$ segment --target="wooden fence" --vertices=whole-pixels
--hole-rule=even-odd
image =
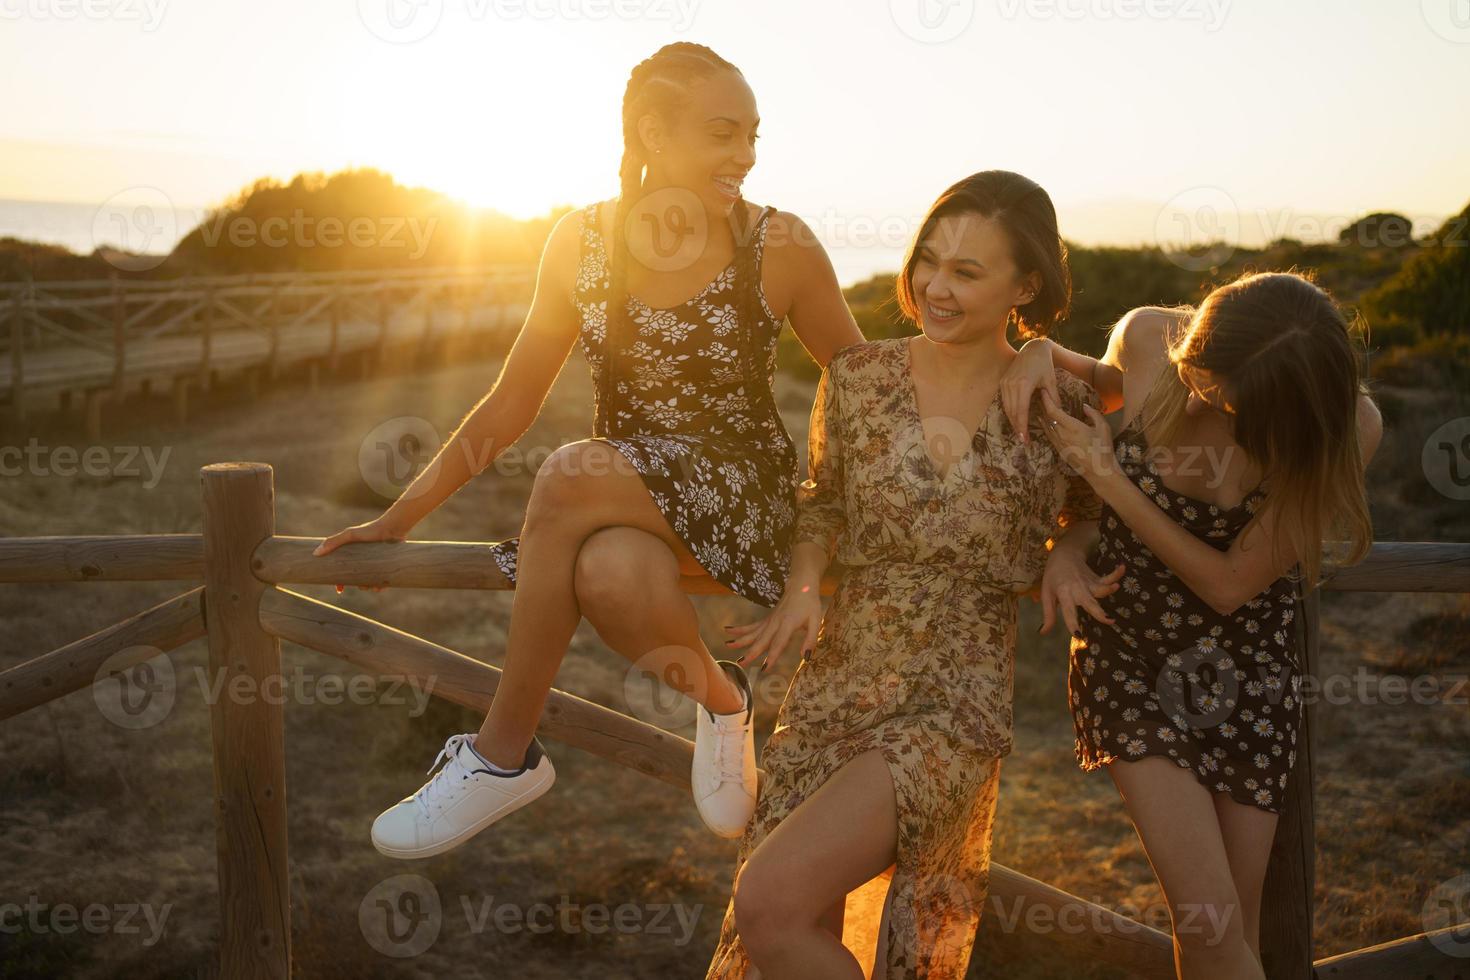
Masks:
[[[434,588],[511,589],[482,543],[430,542],[349,545],[321,559],[310,555],[319,539],[276,535],[272,468],[264,464],[226,463],[202,469],[203,534],[0,538],[0,583],[176,580],[201,584],[111,627],[0,672],[0,721],[93,684],[106,664],[109,678],[192,640],[208,636],[210,669],[248,677],[257,690],[281,675],[281,640],[334,655],[366,673],[404,678],[455,704],[485,712],[496,690],[500,670],[445,647],[280,587],[289,583]],[[223,976],[248,978],[287,978],[291,970],[285,779],[284,708],[279,699],[219,700],[211,706]],[[1314,713],[1309,703],[1295,774],[1273,848],[1262,920],[1263,957],[1270,980],[1422,978],[1462,978],[1465,963],[1442,952],[1435,940],[1470,944],[1470,923],[1313,962],[1312,907],[1314,858],[1311,733]],[[1017,902],[1090,923],[1088,931],[1055,930],[1045,935],[1078,964],[1104,961],[1146,980],[1174,977],[1170,936],[1003,866],[994,865],[989,894],[1011,906]],[[693,746],[687,739],[555,689],[549,697],[538,732],[688,791]],[[1379,543],[1363,563],[1337,572],[1323,587],[1340,591],[1470,593],[1470,543]],[[1309,674],[1316,661],[1318,614],[1315,592],[1298,615]],[[687,592],[712,595],[726,591],[708,578],[687,578]],[[1004,957],[1025,955],[1018,934],[1006,936]]]
[[[520,265],[469,269],[235,275],[152,281],[121,279],[0,284],[0,369],[0,397],[18,422],[47,401],[81,409],[90,437],[99,437],[104,407],[130,394],[168,393],[180,421],[186,413],[190,391],[208,390],[222,378],[244,376],[252,391],[290,369],[304,367],[313,384],[322,370],[333,374],[349,361],[362,373],[389,360],[391,352],[408,352],[410,364],[430,352],[509,340],[521,324],[530,295],[533,271]]]

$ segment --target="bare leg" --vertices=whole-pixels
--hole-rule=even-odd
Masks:
[[[840,910],[846,894],[887,869],[895,862],[898,830],[896,797],[886,762],[876,749],[853,758],[777,825],[749,857],[736,879],[734,902],[738,930],[751,959],[767,980],[822,978],[861,980],[866,973],[840,939],[840,919],[836,933],[831,930],[834,907]]]
[[[1259,931],[1262,895],[1265,876],[1278,821],[1278,815],[1253,806],[1239,803],[1224,794],[1215,794],[1214,803],[1233,877],[1241,904],[1246,942],[1259,963],[1260,959]]]
[[[504,667],[497,692],[475,742],[476,749],[493,764],[505,768],[519,767],[539,721],[548,693],[580,617],[573,584],[576,559],[583,544],[595,531],[614,526],[635,527],[660,537],[676,555],[689,555],[653,501],[640,477],[621,453],[603,441],[587,440],[564,446],[550,456],[536,477],[519,545],[516,585]],[[723,684],[707,688],[709,709],[720,714],[739,710],[742,698],[734,682],[722,677]]]
[[[683,568],[669,546],[653,533],[622,525],[596,531],[584,542],[575,564],[574,591],[581,611],[611,649],[658,677],[664,684],[703,703],[710,703],[717,714],[740,710],[740,698],[721,704],[729,679],[719,667],[703,641],[695,607],[680,585],[680,574],[698,573],[698,565]],[[720,696],[711,698],[705,693],[713,691]]]
[[[1176,969],[1180,980],[1265,980],[1263,972],[1246,941],[1240,903],[1211,793],[1195,779],[1193,773],[1166,759],[1151,757],[1132,762],[1114,762],[1108,766],[1168,902],[1173,926]]]

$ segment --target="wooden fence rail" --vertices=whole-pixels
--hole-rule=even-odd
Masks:
[[[275,535],[272,472],[264,464],[216,464],[201,471],[204,534],[0,538],[0,583],[167,580],[203,583],[130,619],[0,672],[0,721],[125,671],[199,637],[208,636],[210,668],[246,677],[259,689],[281,674],[281,640],[333,655],[370,674],[416,681],[431,694],[480,712],[488,709],[500,676],[499,669],[427,640],[280,587],[286,583],[502,590],[512,587],[491,560],[486,543],[426,542],[351,545],[319,559],[309,554],[319,539]],[[230,977],[287,977],[291,969],[283,706],[264,698],[241,704],[225,697],[211,706],[221,924],[220,971]],[[1470,923],[1313,962],[1311,934],[1313,849],[1310,707],[1296,773],[1273,847],[1263,919],[1263,955],[1270,980],[1463,977],[1463,963],[1442,951],[1449,942],[1470,943]],[[1037,907],[1093,926],[1083,931],[1056,928],[1044,936],[1074,962],[1107,961],[1144,980],[1174,977],[1170,936],[1000,865],[992,865],[989,895],[1010,907]],[[688,739],[555,689],[548,698],[538,732],[687,791],[693,749]],[[1364,563],[1328,577],[1325,590],[1470,593],[1470,543],[1388,543],[1378,543]],[[1313,592],[1299,615],[1309,675],[1315,664],[1318,606]],[[706,578],[687,577],[687,592],[711,595],[728,591]],[[1002,956],[1021,957],[1024,936],[1010,935]]]

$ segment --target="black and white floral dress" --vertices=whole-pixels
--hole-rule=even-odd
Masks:
[[[1069,686],[1079,765],[1089,771],[1112,762],[1161,756],[1188,770],[1209,790],[1270,812],[1281,812],[1302,718],[1299,642],[1295,620],[1297,592],[1291,579],[1281,577],[1233,613],[1221,615],[1196,595],[1139,540],[1110,507],[1103,506],[1099,550],[1091,566],[1101,575],[1121,562],[1127,566],[1120,590],[1098,601],[1115,625],[1107,626],[1084,614],[1071,647]],[[1141,423],[1136,415],[1117,436],[1115,453],[1125,474],[1181,527],[1220,550],[1227,550],[1265,497],[1259,485],[1235,508],[1222,508],[1168,490],[1150,459]]]
[[[768,607],[779,601],[787,573],[798,471],[797,453],[776,407],[772,391],[781,320],[771,312],[759,283],[766,228],[773,208],[765,208],[756,220],[753,243],[758,311],[750,345],[742,344],[733,262],[688,301],[670,309],[652,309],[630,295],[627,299],[628,329],[611,404],[597,413],[611,421],[612,435],[593,435],[617,448],[633,464],[669,525],[712,578],[737,594]],[[571,299],[580,315],[580,341],[599,393],[606,364],[606,328],[611,289],[610,260],[599,217],[603,204],[594,204],[583,211],[579,270]],[[515,581],[518,537],[492,545],[494,560],[507,577]]]

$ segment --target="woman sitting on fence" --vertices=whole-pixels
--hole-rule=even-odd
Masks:
[[[1382,436],[1379,413],[1360,385],[1358,358],[1346,320],[1325,292],[1300,275],[1272,273],[1247,276],[1213,291],[1196,310],[1134,309],[1113,329],[1107,353],[1100,362],[1042,340],[1025,346],[1006,383],[1007,411],[1022,425],[1033,389],[1041,388],[1052,441],[1083,473],[1105,505],[1099,526],[1066,538],[1048,559],[1048,569],[1087,570],[1087,550],[1100,543],[1092,568],[1128,567],[1121,591],[1101,602],[1104,618],[1063,611],[1073,629],[1069,684],[1079,764],[1087,771],[1107,765],[1159,880],[1173,917],[1176,967],[1181,978],[1260,978],[1259,917],[1267,861],[1295,758],[1302,713],[1296,606],[1299,586],[1317,584],[1325,540],[1344,540],[1350,563],[1366,554],[1372,539],[1362,471]],[[1052,361],[1095,384],[1104,405],[1124,410],[1116,438],[1099,412],[1089,408],[1087,422],[1072,419],[1058,404]]]
[[[838,352],[823,373],[810,425],[808,481],[802,484],[789,578],[779,605],[764,621],[734,628],[747,661],[776,658],[793,635],[803,633],[803,655],[762,756],[767,779],[754,817],[741,842],[735,887],[708,977],[782,976],[863,977],[857,958],[842,942],[846,895],[893,867],[883,933],[877,906],[849,926],[854,950],[874,950],[877,977],[957,977],[965,974],[988,878],[990,836],[1002,757],[1012,749],[1012,680],[1018,596],[1042,573],[1047,540],[1063,525],[1095,516],[1096,498],[1040,436],[1024,445],[1000,408],[999,381],[1016,354],[1006,335],[1012,321],[1023,335],[1042,335],[1067,311],[1070,277],[1052,203],[1043,188],[1015,173],[989,170],[956,183],[933,205],[909,251],[898,285],[900,305],[923,335],[861,344]],[[1043,586],[1085,606],[1116,588],[1121,569],[1105,580],[1076,565],[1063,567]],[[1072,412],[1097,401],[1087,385],[1059,371],[1055,385]],[[824,619],[819,599],[820,577],[835,556],[841,582]]]
[[[527,430],[578,337],[597,384],[594,436],[557,449],[537,472],[521,536],[495,546],[495,559],[515,587],[503,675],[480,732],[451,736],[440,755],[446,766],[414,794],[377,817],[371,837],[384,855],[415,859],[447,850],[549,790],[555,774],[535,734],[543,705],[580,617],[586,615],[611,648],[635,662],[657,650],[661,677],[689,679],[679,689],[701,703],[692,780],[698,812],[716,834],[738,836],[754,808],[756,787],[750,683],[735,662],[714,660],[700,638],[696,613],[680,585],[680,575],[707,575],[741,596],[768,606],[778,601],[785,575],[798,472],[795,449],[772,396],[776,341],[786,317],[809,352],[823,366],[835,350],[862,340],[827,257],[809,229],[791,214],[753,206],[741,197],[741,182],[754,163],[757,117],[754,97],[738,69],[702,45],[675,42],[634,68],[623,99],[623,149],[620,197],[567,215],[556,225],[545,248],[532,307],[497,383],[404,494],[380,518],[327,538],[319,554],[349,542],[397,540]]]

